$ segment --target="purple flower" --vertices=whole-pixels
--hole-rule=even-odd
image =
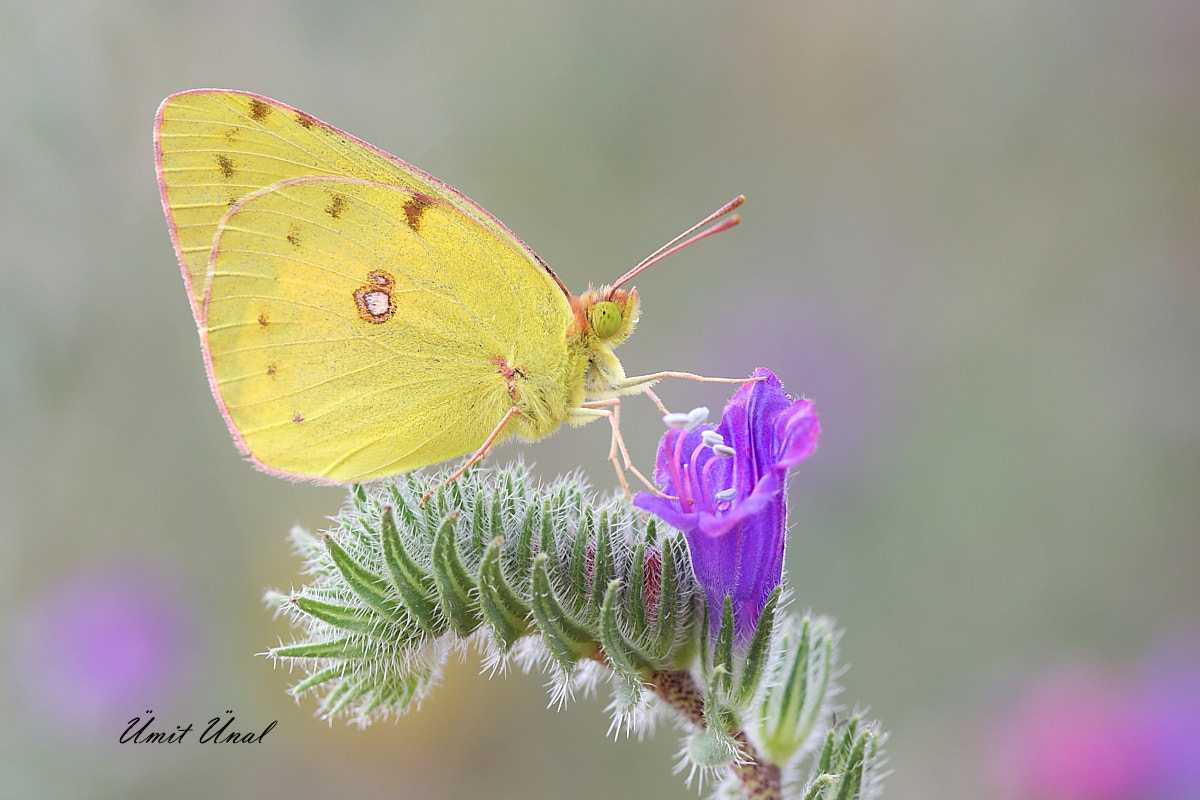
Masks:
[[[15,642],[16,676],[20,694],[32,713],[50,720],[50,724],[74,728],[109,729],[133,715],[185,695],[192,681],[195,666],[202,663],[202,648],[197,648],[195,626],[185,598],[157,564],[134,563],[115,565],[103,563],[81,572],[60,576],[25,611]]]
[[[668,431],[660,443],[656,465],[656,480],[670,500],[643,492],[634,497],[634,505],[651,512],[685,534],[697,580],[705,591],[714,632],[718,629],[725,596],[731,597],[737,639],[744,642],[753,632],[766,599],[781,581],[786,530],[786,472],[813,453],[820,429],[811,401],[789,399],[773,372],[761,367],[753,376],[764,379],[743,385],[724,409],[720,426],[702,425]]]

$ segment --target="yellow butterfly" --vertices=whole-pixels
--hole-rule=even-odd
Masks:
[[[161,199],[199,330],[212,391],[239,449],[262,471],[294,479],[342,484],[384,477],[471,453],[470,465],[506,438],[541,439],[563,423],[578,425],[606,416],[614,423],[613,462],[618,446],[631,468],[615,423],[619,395],[643,392],[659,378],[687,373],[627,377],[612,350],[632,333],[638,317],[638,294],[617,287],[651,264],[693,241],[738,223],[736,214],[681,243],[683,238],[742,204],[739,197],[668,244],[610,286],[572,296],[552,270],[503,224],[473,201],[432,176],[303,112],[262,96],[226,90],[193,90],[168,97],[158,110],[154,138]]]

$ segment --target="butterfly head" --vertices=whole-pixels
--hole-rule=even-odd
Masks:
[[[577,323],[580,329],[613,347],[625,340],[633,331],[638,320],[640,303],[636,289],[627,290],[605,286],[597,290],[591,288],[580,297],[572,297]]]

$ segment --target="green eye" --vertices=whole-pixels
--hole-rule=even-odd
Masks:
[[[592,306],[589,313],[590,322],[594,333],[601,339],[606,339],[616,334],[622,325],[622,313],[620,308],[616,303],[609,301],[601,301]]]

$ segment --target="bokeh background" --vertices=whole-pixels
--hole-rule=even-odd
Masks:
[[[293,524],[321,528],[344,494],[261,476],[240,460],[209,395],[187,300],[159,206],[150,145],[154,109],[168,93],[201,86],[254,90],[298,107],[432,172],[485,205],[541,254],[574,290],[608,280],[735,193],[747,194],[743,226],[675,256],[637,279],[645,306],[639,331],[619,353],[629,373],[674,369],[741,376],[764,364],[816,403],[824,426],[820,451],[794,475],[788,566],[798,605],[835,616],[844,627],[845,704],[867,705],[892,733],[886,797],[1019,800],[1195,800],[1200,721],[1200,6],[1187,0],[1016,2],[435,2],[6,2],[0,3],[0,797],[153,797],[568,798],[696,796],[671,771],[678,740],[668,729],[643,742],[607,739],[602,697],[549,711],[540,675],[485,679],[468,657],[418,713],[364,730],[314,720],[314,703],[287,699],[288,674],[257,654],[289,633],[261,604],[263,591],[302,580],[284,535]],[[261,746],[118,745],[128,720],[151,710],[167,730],[229,711],[247,731],[279,723]],[[599,424],[497,452],[499,459],[523,455],[547,478],[581,464],[599,488],[612,489],[605,428]],[[649,465],[662,424],[648,401],[632,399],[622,419],[636,459]],[[728,388],[669,382],[659,392],[672,407],[722,406]]]

